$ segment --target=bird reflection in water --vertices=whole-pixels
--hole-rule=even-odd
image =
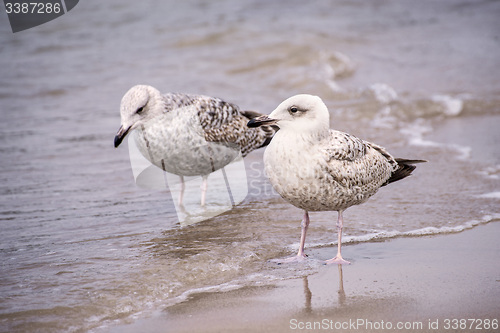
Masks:
[[[304,276],[303,279],[304,298],[305,298],[304,308],[303,312],[306,314],[313,314],[312,303],[312,299],[313,295],[309,287],[309,276]],[[341,264],[337,264],[338,268],[338,293],[337,291],[338,297],[338,306],[342,307],[345,305],[346,297],[343,280],[343,270]]]

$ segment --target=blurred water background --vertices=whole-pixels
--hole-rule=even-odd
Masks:
[[[331,126],[387,147],[397,157],[426,159],[430,162],[419,166],[412,177],[384,188],[365,205],[351,208],[345,213],[345,243],[369,242],[392,238],[458,232],[480,224],[500,221],[500,72],[500,1],[462,0],[425,1],[393,0],[361,1],[151,1],[83,0],[71,12],[42,26],[12,34],[4,11],[0,16],[0,332],[43,332],[102,331],[119,323],[130,322],[181,301],[200,290],[227,290],[310,273],[315,267],[298,265],[284,269],[268,264],[266,260],[291,254],[298,246],[301,212],[274,194],[263,172],[262,150],[251,153],[245,160],[249,194],[235,209],[187,227],[179,223],[170,191],[139,188],[134,182],[127,147],[113,148],[113,138],[120,124],[119,107],[121,96],[134,84],[150,84],[165,92],[184,92],[217,96],[247,109],[270,113],[282,100],[300,92],[320,95],[331,110]],[[311,227],[306,248],[333,247],[335,239],[335,212],[311,213]],[[349,260],[349,245],[343,255]]]

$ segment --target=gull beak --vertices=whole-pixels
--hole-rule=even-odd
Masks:
[[[116,149],[121,143],[130,130],[131,128],[131,126],[127,127],[126,128],[122,125],[119,129],[114,139],[114,145]]]
[[[274,125],[279,120],[270,118],[266,115],[263,115],[256,118],[251,119],[247,124],[247,126],[251,128],[258,127],[264,125]]]

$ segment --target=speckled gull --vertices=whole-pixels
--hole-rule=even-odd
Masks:
[[[338,233],[338,245],[337,256],[325,262],[331,264],[350,264],[341,256],[341,242],[343,222],[342,214],[348,207],[364,203],[383,186],[409,176],[416,166],[412,164],[426,161],[393,158],[384,148],[370,142],[365,141],[346,133],[329,129],[329,111],[321,99],[316,96],[300,94],[283,101],[269,116],[263,116],[249,120],[248,127],[277,125],[280,130],[273,137],[264,154],[265,171],[274,189],[286,200],[295,206],[304,210],[298,255],[277,262],[287,262],[304,260],[306,256],[304,252],[305,239],[309,223],[309,211],[338,211],[337,229]]]
[[[181,189],[179,199],[179,206],[183,205],[183,195],[185,187],[184,176],[203,176],[203,182],[201,192],[201,205],[205,206],[207,183],[207,178],[209,174],[222,168],[230,163],[240,155],[244,157],[253,150],[268,145],[277,127],[265,126],[261,128],[248,128],[246,125],[249,120],[262,115],[252,111],[242,111],[235,105],[216,98],[206,96],[175,93],[161,94],[156,88],[146,85],[136,85],[127,92],[122,99],[120,108],[121,120],[121,125],[114,139],[114,146],[118,147],[127,134],[133,130],[134,139],[142,155],[153,164],[167,172],[181,176]]]

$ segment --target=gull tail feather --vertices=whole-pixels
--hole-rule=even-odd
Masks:
[[[428,162],[425,160],[413,160],[407,159],[397,158],[394,160],[398,163],[398,167],[391,175],[391,176],[386,182],[386,183],[382,185],[384,186],[390,183],[400,180],[409,176],[417,166],[413,164]]]

